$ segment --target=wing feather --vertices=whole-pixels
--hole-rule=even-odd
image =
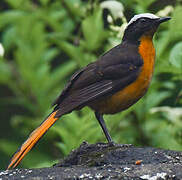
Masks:
[[[62,102],[59,106],[60,107],[56,115],[56,117],[60,116],[61,115],[69,112],[73,110],[74,109],[78,108],[81,106],[83,106],[90,101],[95,99],[99,96],[103,96],[104,95],[110,91],[111,91],[113,87],[112,82],[113,81],[108,80],[107,81],[99,82],[92,84],[80,90],[78,90],[72,93],[68,96]]]

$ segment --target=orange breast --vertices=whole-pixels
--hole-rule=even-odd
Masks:
[[[153,73],[155,58],[155,50],[152,42],[152,38],[147,36],[145,36],[141,38],[141,42],[139,46],[139,52],[144,62],[142,69],[136,81],[126,87],[109,98],[99,103],[100,108],[99,112],[105,114],[111,114],[116,113],[128,108],[129,107],[138,101],[146,92],[150,83]]]

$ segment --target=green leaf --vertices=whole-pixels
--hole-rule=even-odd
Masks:
[[[6,63],[1,60],[1,57],[0,59],[0,83],[5,83],[9,81],[11,77],[11,70],[9,64]]]
[[[12,11],[8,10],[10,11],[5,11],[5,12],[0,14],[0,26],[1,28],[8,24],[15,24],[20,21],[21,18],[27,14],[28,13],[18,10],[10,10]]]
[[[43,57],[44,61],[49,62],[52,60],[58,55],[59,51],[57,48],[52,48],[48,50],[44,53]]]
[[[24,0],[6,0],[7,3],[14,8],[18,8],[21,4],[22,5]]]
[[[78,19],[76,18],[81,17],[83,16],[85,12],[85,8],[82,7],[81,4],[80,0],[68,0],[64,1],[66,8],[67,6],[68,12],[72,13],[70,14],[74,16],[74,18]]]
[[[169,38],[174,41],[180,39],[182,39],[182,23],[181,19],[182,15],[182,6],[177,6],[174,10],[172,17],[172,18],[169,23],[169,34]],[[166,37],[167,39],[168,37],[168,36]]]
[[[99,8],[94,11],[93,15],[88,16],[82,23],[82,29],[84,37],[86,41],[84,45],[85,47],[86,48],[91,51],[98,49],[103,41],[106,37],[106,33],[103,26],[102,14],[102,10]]]
[[[140,11],[146,11],[149,6],[155,1],[157,0],[146,0],[148,1],[135,0],[138,4],[137,7],[137,11],[138,9],[139,13],[143,13]]]
[[[66,42],[68,41],[62,41],[54,40],[65,53],[67,53],[67,55],[68,55],[74,60],[78,63],[77,64],[81,65],[81,63],[84,59],[83,57],[84,55],[82,51],[81,47],[72,45],[73,44]]]
[[[48,4],[50,0],[39,0],[41,4],[45,6],[46,5]]]
[[[172,65],[176,67],[181,69],[181,73],[182,71],[182,42],[177,43],[174,47],[173,47],[171,51],[169,60]]]

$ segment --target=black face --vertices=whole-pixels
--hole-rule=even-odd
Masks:
[[[138,41],[142,35],[147,35],[152,37],[156,31],[160,23],[167,21],[171,18],[168,17],[160,18],[153,19],[145,17],[142,17],[137,20],[128,25],[128,26],[125,31],[124,35],[123,40],[129,40]]]

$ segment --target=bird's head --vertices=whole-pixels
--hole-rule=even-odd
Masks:
[[[125,30],[123,38],[123,41],[127,40],[132,41],[139,41],[142,36],[149,36],[152,38],[157,29],[160,24],[171,19],[170,17],[159,17],[153,14],[149,13],[145,13],[143,14],[135,15],[129,22]]]

